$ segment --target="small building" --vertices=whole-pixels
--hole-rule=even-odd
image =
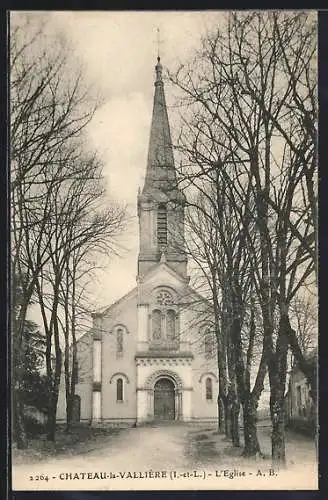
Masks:
[[[299,367],[296,361],[294,362],[290,374],[288,389],[286,396],[286,422],[288,427],[311,434],[314,432],[316,425],[317,418],[316,411],[313,401],[310,394],[310,389],[306,377]],[[315,350],[309,355],[308,359],[314,363],[317,363],[317,351]]]

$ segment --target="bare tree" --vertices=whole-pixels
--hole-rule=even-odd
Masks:
[[[255,279],[247,250],[246,237],[253,233],[253,240],[256,236],[256,231],[250,229],[250,224],[255,224],[249,214],[249,200],[244,199],[241,205],[239,199],[229,197],[229,186],[226,185],[225,179],[217,170],[210,170],[202,175],[203,185],[198,182],[197,186],[201,193],[195,201],[190,203],[191,209],[187,218],[189,237],[192,241],[190,250],[192,258],[196,260],[209,286],[215,319],[218,356],[219,384],[219,399],[221,403],[221,413],[225,415],[226,432],[232,439],[234,446],[240,446],[238,414],[241,404],[243,408],[245,447],[244,453],[249,456],[261,453],[256,428],[257,416],[257,408],[266,372],[266,361],[263,349],[261,354],[254,342],[261,343],[256,324],[257,317],[253,292],[255,286],[251,281]],[[254,385],[251,384],[251,377],[256,374]],[[248,189],[249,197],[252,189]]]
[[[69,405],[72,398],[68,378],[70,367],[69,344],[71,340],[70,331],[74,337],[75,331],[71,329],[67,310],[70,291],[67,287],[69,284],[74,294],[73,309],[77,306],[77,292],[79,288],[79,274],[83,271],[78,266],[87,253],[109,253],[113,251],[114,240],[122,228],[124,211],[118,207],[111,205],[107,209],[104,205],[104,191],[101,174],[101,166],[94,155],[73,159],[77,174],[56,184],[56,188],[52,190],[49,206],[49,214],[52,222],[42,231],[46,242],[46,255],[49,254],[49,262],[42,269],[36,285],[38,299],[48,340],[47,359],[47,371],[49,383],[49,397],[48,420],[48,439],[54,439],[55,433],[56,413],[62,364],[61,331],[60,317],[63,302],[65,302],[64,312],[66,325],[63,331],[65,342],[65,353],[64,357],[65,377]],[[55,349],[55,365],[53,368],[51,353],[53,341]],[[62,283],[66,281],[66,290],[64,291]],[[74,366],[76,361],[73,356],[72,362]],[[88,263],[84,259],[84,267]],[[71,264],[72,270],[68,269]]]
[[[188,159],[182,167],[182,177],[185,185],[199,185],[199,180],[217,170],[224,181],[227,197],[234,206],[234,217],[243,222],[244,230],[240,236],[246,246],[250,268],[254,277],[252,281],[261,308],[263,331],[263,360],[268,366],[271,393],[272,441],[272,456],[275,462],[285,463],[284,428],[284,398],[286,381],[287,355],[289,345],[306,370],[306,362],[299,348],[296,332],[290,327],[288,309],[293,298],[301,286],[307,286],[312,274],[316,272],[316,205],[315,182],[316,163],[315,156],[315,69],[313,65],[316,44],[314,26],[310,15],[302,13],[268,12],[230,13],[223,28],[208,36],[198,56],[190,67],[180,69],[171,79],[186,96],[182,131],[179,139],[180,149]],[[316,380],[309,366],[306,374],[311,385]]]
[[[219,432],[225,432],[227,437],[231,437],[231,411],[228,411],[228,384],[227,349],[226,328],[222,327],[224,323],[223,319],[222,308],[220,293],[220,284],[218,273],[223,267],[218,265],[219,253],[219,236],[216,224],[211,224],[211,220],[206,211],[205,212],[206,202],[200,194],[196,201],[190,203],[186,217],[186,226],[188,235],[186,239],[186,248],[192,260],[195,264],[194,274],[202,275],[201,285],[202,291],[206,290],[207,299],[211,304],[211,311],[213,314],[213,325],[215,333],[219,379],[218,410],[219,419],[218,424],[218,428]],[[237,437],[236,442],[240,441]]]
[[[62,361],[58,315],[60,300],[60,286],[68,254],[80,247],[91,243],[93,236],[101,247],[100,240],[95,237],[100,227],[105,227],[104,238],[116,231],[122,220],[122,210],[108,210],[96,205],[99,200],[99,172],[95,176],[96,161],[94,155],[85,150],[85,128],[93,117],[97,104],[90,89],[86,87],[81,69],[77,67],[63,38],[49,30],[44,18],[30,13],[13,19],[11,37],[11,154],[12,174],[11,193],[12,215],[12,273],[22,292],[22,297],[15,310],[12,327],[16,346],[16,365],[15,389],[19,390],[24,378],[21,361],[26,353],[23,333],[27,310],[33,296],[37,299],[41,307],[47,339],[46,357],[49,386],[49,439],[54,437],[55,414]],[[27,445],[23,422],[23,409],[18,400],[16,409],[17,445],[22,448]],[[53,273],[51,315],[46,314],[44,284],[50,269]],[[55,352],[55,368],[53,369],[53,348]],[[93,210],[88,215],[86,210],[92,206]]]

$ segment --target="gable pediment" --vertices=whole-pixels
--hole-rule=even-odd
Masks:
[[[160,263],[152,267],[146,275],[142,277],[139,277],[139,284],[148,287],[154,285],[154,286],[165,285],[174,288],[178,288],[185,287],[189,282],[189,277],[185,278],[175,271],[165,262],[160,262]]]
[[[126,294],[116,301],[110,305],[98,310],[92,313],[92,317],[95,318],[101,316],[106,316],[110,314],[116,310],[118,308],[122,307],[131,300],[135,299],[137,296],[137,287],[135,287]]]

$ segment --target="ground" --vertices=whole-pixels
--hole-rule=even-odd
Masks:
[[[34,442],[27,451],[21,452],[13,450],[13,489],[185,489],[238,489],[242,488],[259,489],[282,489],[290,487],[301,489],[317,489],[316,455],[314,442],[310,439],[288,431],[286,451],[288,459],[287,471],[273,471],[270,460],[270,428],[261,426],[259,433],[262,449],[267,459],[247,460],[241,456],[241,450],[231,448],[230,442],[216,432],[215,428],[210,426],[172,424],[125,429],[99,429],[77,428],[70,437],[59,431],[57,444],[52,446],[39,440],[37,447]],[[93,474],[102,472],[103,478],[99,479]],[[81,472],[90,473],[89,477],[83,476]],[[148,471],[148,478],[143,477]],[[158,479],[160,473],[163,479]]]

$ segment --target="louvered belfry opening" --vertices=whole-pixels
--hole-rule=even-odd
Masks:
[[[167,243],[167,208],[165,204],[161,204],[158,206],[157,223],[157,234],[158,244],[161,245],[166,245]]]

